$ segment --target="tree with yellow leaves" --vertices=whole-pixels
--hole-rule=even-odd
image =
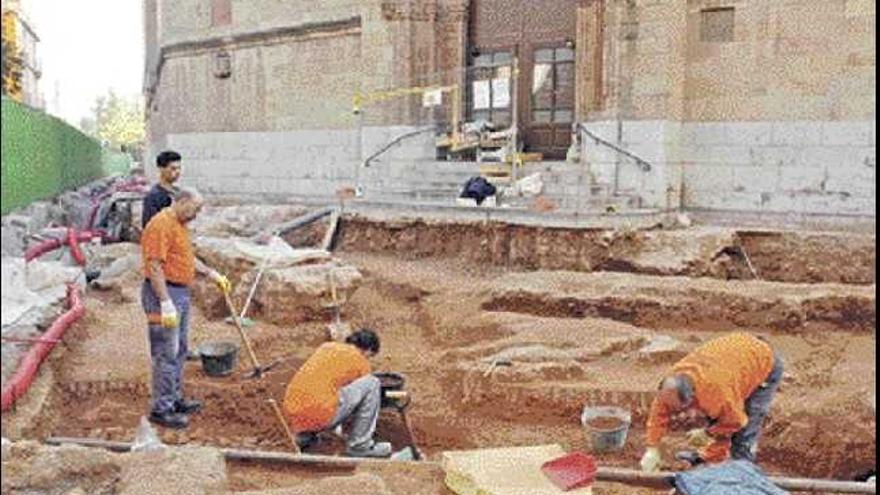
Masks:
[[[2,71],[2,94],[10,97],[18,101],[22,101],[23,94],[22,89],[23,63],[16,39],[16,27],[17,21],[15,12],[11,11],[4,11],[2,14],[2,55],[0,55],[0,71]]]

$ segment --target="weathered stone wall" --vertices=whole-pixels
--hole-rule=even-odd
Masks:
[[[686,2],[594,2],[579,12],[579,37],[586,50],[579,58],[579,114],[593,132],[652,163],[652,171],[642,172],[633,161],[586,138],[582,151],[595,181],[642,197],[643,206],[756,212],[874,216],[875,206],[875,15],[870,2],[861,0],[776,2],[699,0]],[[710,21],[706,9],[732,8],[726,19]],[[597,31],[598,19],[605,19],[605,30]],[[592,56],[598,46],[603,46],[602,58]]]
[[[653,165],[650,171],[642,171],[633,160],[585,138],[582,151],[594,180],[601,183],[618,185],[618,191],[640,195],[646,207],[703,209],[771,213],[790,213],[874,216],[876,204],[876,172],[875,121],[755,121],[691,122],[622,120],[586,123],[586,127],[600,137],[634,153]]]
[[[623,119],[699,121],[860,121],[875,120],[876,14],[871,0],[836,0],[818,3],[808,0],[769,3],[757,0],[596,1],[580,9],[579,45],[588,58],[578,67],[584,80],[602,80],[601,101],[590,100],[591,94],[584,92],[579,109],[592,121],[615,115]],[[712,9],[730,8],[734,9],[724,20],[711,20]],[[603,47],[601,60],[593,60],[596,43]],[[596,29],[600,19],[605,29]]]
[[[630,159],[586,139],[582,150],[593,180],[613,192],[641,196],[641,207],[755,212],[873,216],[875,207],[875,16],[870,0],[764,2],[757,0],[673,0],[595,0],[581,2],[577,17],[577,115],[592,131],[652,163],[651,171],[641,171]],[[315,9],[311,3],[231,0],[228,24],[213,10],[215,2],[149,0],[146,4],[148,88],[155,44],[168,49],[150,110],[150,155],[164,147],[181,147],[187,162],[187,178],[217,192],[297,192],[300,187],[321,195],[358,181],[356,164],[396,136],[431,123],[451,120],[449,97],[434,113],[420,108],[418,96],[367,104],[361,122],[351,112],[354,93],[431,84],[464,83],[470,2],[466,0],[330,0]],[[433,156],[430,134],[393,150],[385,159],[419,160]],[[218,46],[231,53],[231,76],[225,79],[214,77]],[[258,41],[241,41],[241,37],[280,29],[286,33]],[[213,49],[195,47],[214,39]],[[360,123],[365,132],[352,135]]]

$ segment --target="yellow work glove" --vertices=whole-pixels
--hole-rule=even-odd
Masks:
[[[232,285],[228,278],[224,276],[213,270],[210,272],[210,277],[224,294],[229,294],[232,289]]]
[[[661,457],[659,449],[655,447],[648,447],[641,459],[640,464],[642,471],[649,472],[658,471],[661,463]]]
[[[170,329],[176,328],[178,325],[178,313],[172,301],[169,299],[161,302],[161,324],[163,328]]]
[[[708,434],[706,430],[702,428],[689,430],[686,436],[689,445],[694,448],[701,449],[707,446],[713,442],[713,438]]]

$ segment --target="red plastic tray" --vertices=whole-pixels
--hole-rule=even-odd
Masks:
[[[561,457],[547,462],[542,465],[541,470],[555,485],[564,491],[585,487],[590,485],[596,480],[597,464],[595,458],[587,454],[580,452],[574,452]]]

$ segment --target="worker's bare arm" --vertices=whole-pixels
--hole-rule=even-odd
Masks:
[[[199,259],[195,257],[195,269],[198,274],[207,277],[212,277],[217,272],[212,269]]]
[[[149,261],[150,265],[150,283],[154,292],[158,297],[160,301],[165,301],[170,299],[167,287],[162,260],[156,259],[152,259]]]

